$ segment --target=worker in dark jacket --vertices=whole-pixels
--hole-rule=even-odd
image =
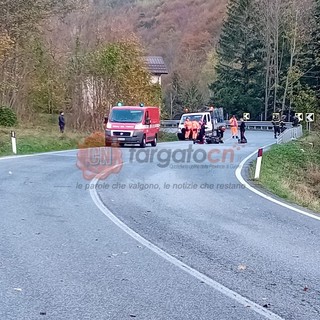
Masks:
[[[292,126],[294,127],[298,127],[299,123],[299,118],[296,116],[293,117]]]
[[[226,127],[224,126],[219,126],[217,130],[218,142],[219,143],[224,143],[223,139],[225,130],[226,130]]]
[[[280,133],[280,120],[278,116],[274,116],[272,120],[272,122],[274,129],[274,138],[277,138],[278,135],[279,137]]]
[[[241,121],[240,128],[240,136],[239,143],[247,143],[247,139],[245,137],[245,130],[246,126],[243,118],[241,118],[240,121]]]
[[[202,144],[204,143],[205,133],[206,121],[201,122],[200,120],[199,125],[200,123],[199,138],[199,139],[200,142],[198,143]]]
[[[64,133],[65,124],[64,113],[65,112],[61,111],[59,117],[59,122],[60,132],[63,133]]]

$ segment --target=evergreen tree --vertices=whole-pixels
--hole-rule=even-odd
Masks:
[[[167,101],[166,105],[170,107],[167,110],[171,117],[171,110],[172,112],[172,116],[177,116],[181,115],[184,111],[183,92],[184,91],[182,81],[180,76],[178,72],[173,72],[170,88],[167,93]]]
[[[233,113],[240,115],[243,112],[250,112],[253,118],[257,118],[261,113],[263,106],[263,68],[264,68],[262,44],[258,29],[258,24],[256,20],[257,13],[253,0],[230,0],[228,7],[227,19],[224,23],[217,52],[220,59],[216,68],[217,74],[217,80],[209,86],[213,93],[212,102],[214,105],[224,107],[226,112]]]
[[[183,99],[185,106],[188,108],[189,112],[197,112],[203,106],[204,102],[203,96],[202,95],[199,91],[196,84],[194,82],[190,82],[192,83],[184,90]]]
[[[320,111],[320,48],[320,0],[315,0],[315,7],[313,19],[313,25],[310,38],[310,42],[305,46],[304,53],[302,56],[302,68],[304,72],[303,76],[301,78],[301,85],[307,89],[305,90],[311,89],[315,94],[318,101],[318,108]]]

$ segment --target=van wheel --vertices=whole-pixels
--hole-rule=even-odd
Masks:
[[[140,144],[140,146],[141,148],[145,148],[146,146],[146,136],[144,135]]]
[[[157,137],[156,135],[154,139],[151,143],[152,148],[153,147],[156,147],[157,143]]]

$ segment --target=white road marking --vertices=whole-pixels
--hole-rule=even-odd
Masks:
[[[90,195],[93,201],[103,214],[116,225],[130,236],[149,249],[177,267],[210,286],[221,293],[238,302],[245,307],[250,306],[250,309],[270,320],[286,320],[273,313],[265,308],[246,298],[217,282],[175,258],[147,240],[130,228],[115,216],[109,209],[104,206],[97,193],[95,188],[90,190]],[[320,217],[315,216],[304,211],[293,207],[272,198],[262,193],[249,185],[242,177],[241,173],[243,166],[251,157],[255,155],[257,151],[244,158],[236,170],[236,178],[251,191],[273,202],[300,213],[315,219],[320,220]],[[67,150],[33,154],[27,155],[21,155],[4,157],[0,157],[0,160],[6,160],[38,156],[50,154],[54,154],[75,151],[79,149],[74,149],[72,150]],[[96,185],[99,180],[99,175],[91,181]],[[273,143],[263,147],[265,148],[275,143]]]
[[[93,201],[103,214],[109,219],[117,226],[138,242],[177,267],[187,273],[210,286],[211,287],[231,299],[236,301],[245,307],[250,307],[249,311],[251,310],[263,316],[267,319],[274,320],[284,320],[284,319],[252,301],[242,296],[236,292],[224,286],[198,271],[172,256],[141,236],[136,232],[129,227],[114,215],[103,203],[99,197],[95,188],[90,189],[90,195]],[[99,181],[99,175],[90,182],[95,186]]]
[[[55,155],[55,154],[59,155],[60,153],[64,153],[77,151],[80,149],[71,149],[69,150],[55,151],[39,153],[30,154],[24,155],[20,155],[8,156],[0,157],[0,161],[3,160],[7,160],[23,158],[39,156],[51,155]]]
[[[244,159],[242,161],[239,165],[235,172],[236,177],[241,184],[242,184],[248,189],[258,195],[272,202],[281,206],[299,213],[312,218],[320,221],[320,216],[317,216],[295,207],[273,198],[270,196],[258,190],[247,183],[241,174],[243,167],[248,160],[252,157],[257,154],[258,150],[256,150],[256,151],[252,153]],[[268,147],[274,144],[274,143],[262,147],[263,149]]]

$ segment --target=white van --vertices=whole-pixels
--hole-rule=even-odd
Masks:
[[[189,118],[191,122],[192,121],[205,121],[206,123],[206,130],[205,128],[206,136],[208,133],[208,135],[212,133],[214,128],[216,128],[217,124],[217,119],[213,119],[213,121],[212,121],[210,112],[197,112],[195,113],[186,113],[182,115],[178,126],[178,130],[177,135],[179,140],[185,140],[185,131],[184,124],[187,118]]]

